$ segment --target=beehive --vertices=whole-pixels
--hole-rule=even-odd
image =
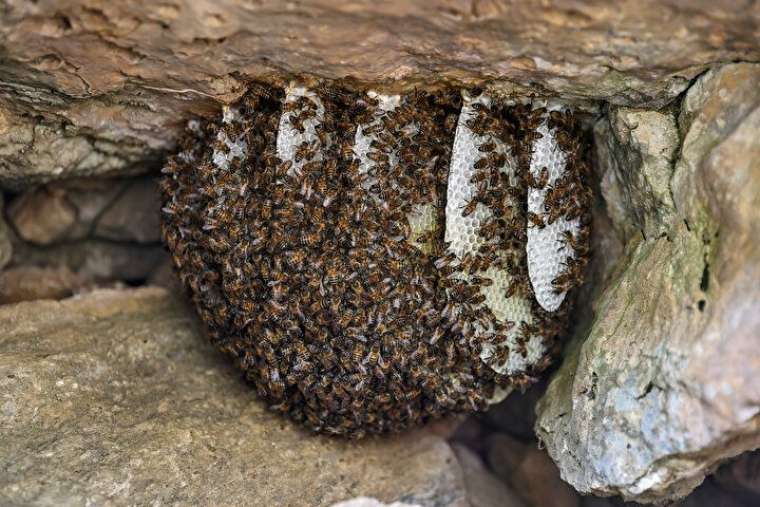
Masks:
[[[449,89],[392,94],[350,89],[337,82],[312,86],[296,82],[284,89],[255,84],[244,98],[224,111],[220,122],[192,122],[179,153],[167,162],[163,184],[163,233],[178,270],[214,343],[234,358],[268,405],[317,431],[358,437],[367,432],[397,431],[452,412],[482,410],[503,389],[527,385],[546,365],[567,319],[571,301],[565,294],[580,283],[587,253],[588,177],[584,148],[573,113],[493,100],[488,94]],[[541,182],[546,149],[553,153],[548,176]],[[568,210],[559,223],[555,204]]]

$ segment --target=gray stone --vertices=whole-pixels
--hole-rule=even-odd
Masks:
[[[505,434],[497,433],[487,436],[486,453],[486,457],[490,468],[497,477],[508,484],[518,468],[528,452],[529,448],[532,443],[525,443],[517,440],[513,437]]]
[[[583,494],[616,495],[641,502],[665,502],[687,495],[723,460],[760,445],[760,384],[755,380],[760,367],[760,251],[756,246],[760,231],[760,109],[760,65],[738,64],[717,68],[702,76],[686,95],[678,121],[682,144],[671,181],[673,211],[670,217],[650,215],[652,226],[661,226],[663,233],[655,237],[638,235],[628,238],[626,251],[611,280],[591,303],[595,310],[593,322],[583,328],[538,406],[537,431],[565,479]],[[627,209],[625,215],[611,217],[636,216],[637,210]],[[631,149],[635,144],[613,149]],[[640,197],[630,200],[635,207]]]
[[[18,242],[14,246],[13,264],[17,266],[35,266],[43,268],[66,268],[89,281],[100,283],[116,280],[137,283],[145,282],[169,257],[162,245],[147,245],[113,242],[101,240],[83,240],[74,242],[69,242],[42,248]]]
[[[13,248],[8,227],[5,221],[5,211],[3,194],[0,191],[0,270],[4,268],[12,258]]]
[[[13,267],[8,269],[0,271],[0,304],[7,304],[40,299],[62,299],[85,289],[88,285],[84,278],[72,272],[66,267],[55,269],[32,267]]]
[[[380,501],[374,498],[366,497],[358,497],[353,499],[333,504],[331,507],[422,507],[418,504],[412,504],[404,502],[395,502],[388,504]]]
[[[54,187],[42,187],[28,191],[11,202],[8,207],[8,218],[18,235],[24,240],[39,245],[49,245],[65,239],[77,222],[77,210],[67,198],[65,190]]]
[[[161,4],[71,0],[63,10],[56,0],[4,2],[0,28],[0,44],[6,49],[0,67],[0,185],[17,188],[65,177],[144,171],[174,145],[185,121],[195,114],[211,115],[243,94],[248,79],[297,74],[335,79],[350,76],[363,83],[382,83],[396,89],[419,83],[492,84],[497,91],[522,94],[547,93],[593,107],[597,100],[623,106],[660,108],[684,91],[690,80],[715,62],[760,61],[756,27],[760,11],[754,3],[738,0],[687,2],[680,0],[649,0],[611,5],[605,0],[554,2],[493,0],[474,2],[459,0],[352,2],[325,0],[253,4],[246,0],[175,0]]]
[[[670,182],[679,142],[678,128],[673,113],[621,108],[611,108],[608,118],[599,121],[595,129],[595,135],[598,157],[604,176],[601,185],[603,195],[610,208],[610,214],[616,224],[620,224],[624,238],[629,239],[638,229],[647,237],[658,236],[667,230],[675,207],[670,192]]]
[[[160,200],[156,178],[128,178],[108,179],[104,178],[76,179],[52,183],[26,192],[12,202],[9,207],[9,218],[19,236],[26,241],[40,245],[45,245],[94,238],[120,242],[160,243]]]
[[[425,506],[466,506],[461,471],[449,446],[440,438],[422,431],[356,442],[312,435],[269,412],[231,366],[207,343],[190,311],[160,288],[117,291],[100,291],[58,302],[46,301],[0,306],[0,446],[0,504],[33,506],[117,505],[202,505],[321,506],[361,496]]]
[[[743,499],[749,504],[756,504],[760,503],[760,451],[747,452],[720,467],[713,477],[716,483],[720,485],[723,489],[734,492],[737,496]]]
[[[524,503],[520,499],[505,483],[501,481],[488,471],[478,456],[468,448],[460,444],[454,444],[453,447],[463,471],[466,488],[468,493],[467,498],[471,507],[524,507]]]
[[[528,448],[510,478],[509,483],[512,487],[528,505],[536,507],[550,505],[556,507],[578,507],[580,503],[580,498],[573,488],[563,481],[556,465],[545,451],[533,446]]]
[[[161,240],[160,231],[160,214],[161,202],[156,180],[152,178],[140,178],[129,182],[124,190],[108,208],[98,217],[94,232],[95,237],[123,241],[134,241],[140,243],[157,243]]]
[[[94,236],[95,228],[99,219],[114,203],[118,197],[130,183],[133,179],[99,178],[77,178],[52,184],[66,192],[67,199],[77,208],[77,222],[67,236],[66,240],[79,240]]]

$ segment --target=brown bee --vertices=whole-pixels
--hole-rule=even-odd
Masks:
[[[551,282],[554,289],[555,294],[560,294],[569,290],[573,287],[574,280],[570,272],[564,272],[554,278]]]
[[[474,199],[467,204],[461,209],[463,209],[462,213],[462,217],[466,217],[472,214],[475,210],[478,203],[478,201]]]
[[[518,293],[519,285],[518,283],[517,283],[513,280],[509,285],[506,290],[504,297],[508,299],[512,297],[516,294]]]
[[[547,185],[549,178],[549,172],[547,167],[543,167],[539,173],[539,175],[537,178],[533,176],[531,172],[526,173],[526,178],[529,186],[533,188],[539,189],[543,189]]]
[[[376,342],[372,344],[369,352],[362,362],[371,366],[377,365],[380,360],[381,356],[380,344]]]
[[[537,214],[532,212],[528,212],[527,217],[528,221],[528,225],[532,227],[537,227],[540,229],[546,227],[543,218]]]
[[[303,160],[307,160],[313,158],[316,153],[316,143],[312,142],[305,141],[299,144],[295,152],[295,162],[297,163]]]
[[[496,145],[493,141],[489,141],[487,142],[482,144],[478,147],[478,151],[483,152],[492,152],[496,149]]]
[[[470,278],[470,283],[474,284],[475,285],[487,287],[492,285],[493,284],[493,280],[489,278],[479,277],[480,276],[475,276]]]

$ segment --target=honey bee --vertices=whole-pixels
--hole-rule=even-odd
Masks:
[[[463,209],[462,213],[462,217],[466,217],[472,214],[475,210],[478,203],[478,201],[474,199],[467,204],[461,209]]]
[[[493,284],[493,280],[489,278],[488,278],[476,276],[470,278],[470,282],[475,285],[486,287],[490,286]]]
[[[528,212],[527,217],[528,221],[528,225],[532,227],[537,227],[540,229],[545,227],[545,224],[543,218],[537,214],[532,212]]]
[[[304,160],[313,158],[316,153],[316,147],[314,142],[304,141],[297,146],[295,153],[295,162],[298,163]]]
[[[554,289],[555,294],[560,294],[569,290],[573,287],[573,279],[570,272],[565,272],[552,279],[551,283]]]
[[[531,172],[526,173],[526,178],[529,186],[533,188],[539,189],[543,189],[547,185],[549,178],[549,172],[547,167],[543,167],[540,171],[537,178],[533,176]]]
[[[478,147],[478,151],[483,152],[492,152],[496,149],[496,145],[493,141],[489,141],[487,142],[482,144]]]
[[[379,343],[375,341],[372,345],[369,352],[363,360],[362,362],[371,366],[377,365],[380,360],[381,356],[381,352]]]

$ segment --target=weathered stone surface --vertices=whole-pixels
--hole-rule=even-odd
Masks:
[[[9,219],[20,237],[25,240],[40,245],[47,245],[90,238],[124,242],[160,243],[160,199],[158,195],[158,185],[154,178],[142,177],[138,178],[101,178],[79,179],[52,183],[45,186],[28,190],[11,202],[8,211]]]
[[[530,444],[518,440],[511,436],[500,433],[496,433],[487,437],[486,452],[486,457],[490,468],[494,473],[498,477],[505,482],[509,482],[528,451]]]
[[[67,200],[74,205],[77,211],[77,222],[67,235],[66,240],[72,240],[83,239],[94,236],[94,231],[98,222],[104,214],[114,203],[133,179],[129,178],[78,178],[49,184],[65,192]]]
[[[24,240],[40,245],[49,245],[65,238],[68,233],[74,226],[77,220],[77,210],[67,199],[64,189],[50,187],[43,187],[26,192],[8,205],[8,218],[18,235]]]
[[[45,268],[67,268],[87,280],[98,282],[106,282],[116,280],[136,283],[146,281],[169,257],[162,245],[146,245],[105,241],[92,239],[65,243],[44,248],[17,242],[14,245],[13,265],[18,266],[35,266]]]
[[[725,464],[719,468],[714,476],[715,481],[726,490],[734,492],[736,496],[749,505],[760,503],[760,451],[748,452]]]
[[[466,506],[461,471],[450,448],[442,439],[421,431],[393,437],[355,442],[310,435],[267,411],[237,373],[206,343],[189,311],[161,289],[151,288],[125,291],[101,291],[59,302],[22,303],[0,307],[0,435],[0,505],[205,505],[320,506],[360,496],[427,506]]]
[[[760,445],[760,384],[755,379],[760,366],[760,251],[756,246],[760,231],[760,88],[760,65],[736,64],[709,71],[688,92],[678,121],[683,142],[670,185],[674,208],[670,223],[659,223],[665,234],[654,237],[633,236],[626,245],[626,253],[611,282],[594,302],[596,317],[571,350],[538,406],[537,432],[561,470],[563,478],[583,493],[617,495],[643,502],[661,502],[684,496],[724,459]],[[637,143],[613,144],[613,150],[633,150]]]
[[[88,284],[82,277],[72,272],[67,268],[49,269],[34,267],[15,267],[0,271],[0,304],[6,304],[39,299],[60,299],[70,296],[76,292],[85,288]]]
[[[600,162],[606,169],[601,185],[604,197],[609,206],[609,213],[613,220],[621,229],[622,236],[627,240],[640,230],[646,237],[654,237],[664,233],[669,225],[674,206],[670,190],[670,180],[673,174],[675,158],[680,140],[675,118],[672,113],[624,108],[612,108],[608,119],[597,122],[595,135]]]
[[[566,483],[562,480],[558,469],[546,452],[535,447],[529,447],[521,459],[510,480],[513,487],[528,505],[537,506],[551,505],[557,507],[578,507],[580,499],[576,492]]]
[[[0,68],[0,185],[15,187],[62,177],[143,170],[173,144],[182,125],[193,114],[207,114],[240,96],[248,79],[274,74],[304,73],[328,78],[351,77],[364,82],[406,85],[444,80],[471,83],[493,80],[499,90],[559,94],[571,99],[602,100],[625,106],[661,106],[683,91],[691,79],[715,61],[760,61],[757,43],[760,8],[752,2],[740,0],[698,1],[629,1],[612,5],[603,0],[584,1],[440,0],[429,1],[347,2],[319,0],[285,3],[270,0],[254,3],[238,0],[172,0],[158,4],[144,0],[126,3],[85,0],[23,2],[4,0],[0,5],[0,41],[4,56]]]
[[[0,195],[0,269],[4,268],[8,263],[12,257],[12,244],[8,227],[5,221],[4,204],[4,198],[1,192]]]
[[[94,237],[123,241],[134,241],[140,243],[160,243],[160,213],[161,201],[158,191],[158,185],[154,178],[141,178],[127,183],[126,187],[118,197],[98,218],[94,231]]]
[[[388,504],[380,501],[374,498],[366,497],[357,497],[357,498],[333,504],[331,507],[420,507],[419,504],[412,504],[404,502],[395,502]]]
[[[460,444],[454,444],[453,447],[463,471],[470,507],[524,507],[524,503],[520,499],[504,482],[495,477],[487,470],[479,457],[471,450]]]

